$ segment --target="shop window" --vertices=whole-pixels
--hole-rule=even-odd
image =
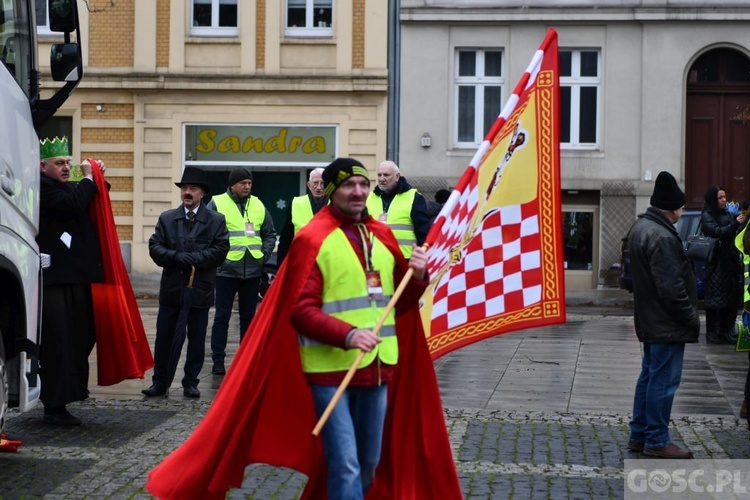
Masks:
[[[560,126],[561,146],[567,148],[590,148],[598,146],[599,112],[601,90],[600,65],[600,51],[592,49],[560,49],[559,54],[560,90],[561,103],[560,110]]]
[[[200,36],[213,36],[228,37],[237,36],[238,32],[238,0],[191,0],[191,25],[190,34]]]
[[[286,12],[285,35],[295,37],[331,37],[333,33],[333,0],[285,0],[286,8]]]
[[[593,254],[594,216],[594,212],[567,211],[563,213],[563,233],[564,255],[564,265],[566,270],[592,270]]]
[[[456,54],[455,91],[456,142],[458,146],[474,147],[482,141],[502,110],[503,80],[503,52],[497,49],[459,49]]]

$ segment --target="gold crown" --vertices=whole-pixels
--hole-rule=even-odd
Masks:
[[[46,138],[40,142],[40,160],[57,157],[68,157],[70,156],[67,137],[63,136],[62,138],[56,137],[51,140]]]

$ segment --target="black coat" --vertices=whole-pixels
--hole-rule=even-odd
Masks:
[[[645,214],[640,215],[629,233],[629,245],[634,292],[634,317],[636,333],[641,342],[684,343],[698,341],[700,322],[697,307],[697,295],[696,284],[691,263],[686,254],[674,225],[657,209],[650,207]]]
[[[739,225],[731,214],[725,209],[705,206],[701,214],[701,230],[704,235],[718,239],[717,258],[707,266],[705,282],[706,289],[704,299],[705,307],[710,309],[737,308],[739,303],[741,280],[741,263],[739,251],[735,247],[734,241]]]
[[[99,239],[88,212],[90,203],[99,190],[93,181],[85,179],[77,183],[60,182],[42,174],[40,178],[40,227],[37,241],[41,252],[51,256],[51,266],[43,271],[43,285],[80,284],[104,281],[104,277]]]
[[[193,285],[194,289],[192,307],[207,308],[214,304],[214,286],[217,267],[224,261],[229,250],[229,236],[224,217],[221,213],[209,210],[202,201],[195,218],[193,230],[189,231],[184,206],[165,211],[160,215],[154,233],[149,240],[149,253],[154,262],[163,269],[160,286],[159,305],[180,306],[181,289],[187,286],[191,269],[190,265],[181,264],[177,261],[181,254],[189,254],[190,259],[195,262],[196,272]]]

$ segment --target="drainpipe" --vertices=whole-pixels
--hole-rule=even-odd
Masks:
[[[389,0],[388,31],[388,104],[387,127],[387,144],[386,159],[391,160],[398,164],[399,140],[399,134],[400,70],[400,0]]]

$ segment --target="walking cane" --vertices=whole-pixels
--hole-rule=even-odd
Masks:
[[[355,359],[328,405],[318,421],[312,432],[313,435],[317,437],[330,416],[331,413],[347,388],[366,352],[361,350]],[[414,270],[410,266],[387,305],[373,331],[376,336],[382,327],[390,312],[394,307],[413,274]],[[422,248],[426,251],[429,246],[426,242]]]

